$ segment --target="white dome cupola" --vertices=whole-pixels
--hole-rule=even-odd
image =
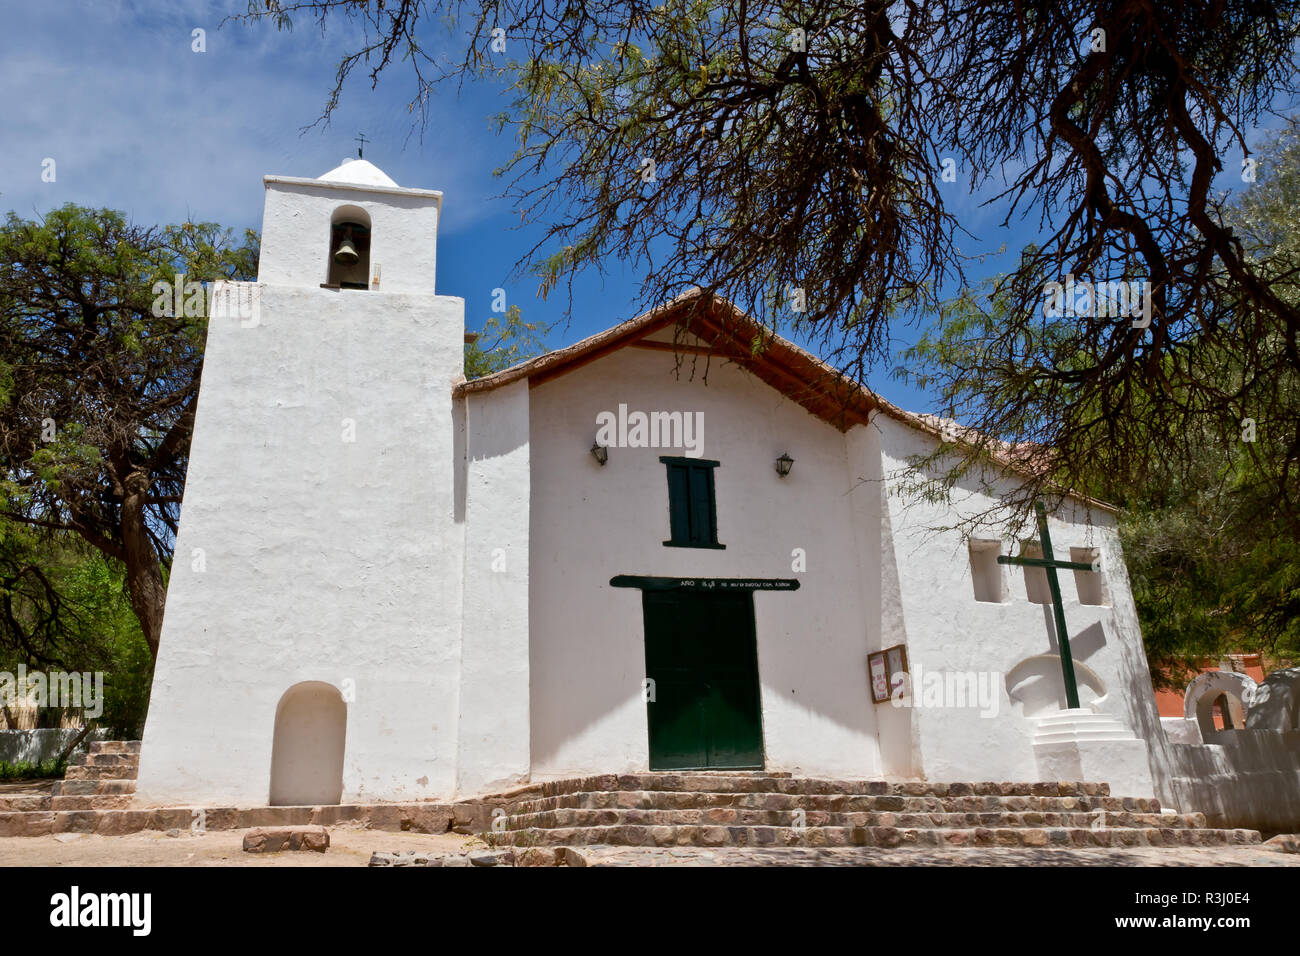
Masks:
[[[366,186],[374,186],[396,189],[400,188],[397,183],[375,165],[363,159],[346,158],[339,166],[318,177],[318,181]]]

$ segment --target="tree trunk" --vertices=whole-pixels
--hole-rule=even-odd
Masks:
[[[89,721],[85,721],[82,729],[64,749],[57,759],[60,762],[66,764],[76,747],[83,741],[93,728],[93,722]]]
[[[121,528],[129,598],[139,620],[152,657],[157,659],[166,593],[158,557],[147,529],[145,504],[150,484],[148,476],[140,472],[134,472],[126,478],[121,509]]]

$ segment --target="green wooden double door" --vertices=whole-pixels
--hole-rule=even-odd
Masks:
[[[762,769],[763,761],[760,698],[752,592],[702,592],[677,590],[643,590],[646,674],[653,682],[648,707],[650,769],[658,770],[734,768]]]

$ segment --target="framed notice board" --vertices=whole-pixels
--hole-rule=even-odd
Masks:
[[[896,688],[909,672],[905,647],[902,643],[885,650],[888,677],[891,689]]]
[[[904,675],[909,674],[905,645],[899,644],[879,651],[868,654],[867,663],[873,702],[881,703],[890,699],[892,691],[904,681]]]
[[[888,700],[890,695],[886,656],[884,650],[868,654],[868,671],[873,702],[880,703]]]

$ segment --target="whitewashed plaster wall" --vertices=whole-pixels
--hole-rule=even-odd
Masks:
[[[283,693],[299,681],[324,681],[354,695],[348,702],[343,801],[446,797],[455,792],[463,551],[462,527],[453,521],[453,434],[451,388],[462,365],[463,300],[441,296],[261,285],[255,286],[256,321],[214,318],[211,322],[172,576],[141,759],[137,804],[264,804],[268,800],[275,712]],[[355,441],[345,441],[349,422],[355,427]]]
[[[820,775],[873,776],[881,769],[865,667],[867,637],[844,436],[768,386],[715,358],[706,383],[689,357],[678,379],[672,353],[626,348],[532,389],[530,570],[532,765],[535,779],[589,773],[643,770],[648,768],[647,711],[641,695],[645,669],[641,591],[608,584],[614,575],[797,578],[800,590],[754,593],[766,767]],[[621,402],[631,410],[704,412],[703,458],[721,461],[715,475],[718,539],[726,550],[670,548],[667,478],[660,456],[682,454],[670,449],[613,447],[603,468],[590,455],[598,411],[616,412]],[[796,462],[784,481],[774,472],[775,459],[787,451]],[[807,573],[792,572],[794,548],[806,550]]]
[[[1160,796],[1163,802],[1182,810],[1205,812],[1211,825],[1294,832],[1300,824],[1300,731],[1287,731],[1235,729],[1218,732],[1206,743],[1181,743],[1170,741],[1165,751],[1162,781],[1168,791]],[[1200,736],[1194,721],[1186,720],[1193,732]]]
[[[441,194],[435,191],[352,187],[318,181],[267,177],[267,193],[263,224],[258,281],[269,284],[315,288],[328,278],[332,213],[342,205],[361,207],[371,219],[371,274],[377,264],[381,269],[378,291],[397,293],[433,293],[435,288],[436,238],[441,206]]]
[[[850,494],[866,629],[866,652],[875,652],[897,644],[907,644],[907,632],[901,599],[898,565],[886,502],[879,429],[871,425],[855,425],[845,435],[851,489]],[[882,772],[888,776],[907,777],[914,774],[915,755],[919,752],[919,730],[910,708],[873,704],[878,730]]]
[[[1202,673],[1188,684],[1184,697],[1186,718],[1160,718],[1166,743],[1162,750],[1159,783],[1162,787],[1161,799],[1172,807],[1205,813],[1211,825],[1291,832],[1300,827],[1300,716],[1293,708],[1300,685],[1300,671],[1275,670],[1259,685],[1245,674],[1223,671]],[[1215,730],[1211,705],[1224,692],[1236,711],[1233,729]]]
[[[39,764],[57,757],[71,740],[82,731],[79,727],[63,728],[11,729],[0,729],[0,762],[16,763],[21,762]],[[90,742],[107,738],[108,732],[103,728],[96,728],[89,733],[83,743],[76,748],[78,753],[87,751]]]
[[[1029,602],[1022,569],[1003,567],[1005,602],[975,601],[969,547],[956,522],[995,506],[997,497],[1011,487],[1006,477],[990,476],[987,490],[969,482],[955,488],[950,503],[929,502],[908,488],[904,475],[911,458],[930,454],[939,444],[933,436],[878,413],[871,424],[880,434],[886,490],[886,517],[897,567],[909,662],[913,672],[968,672],[997,674],[997,716],[981,717],[977,708],[916,706],[920,686],[913,686],[913,719],[920,732],[914,770],[932,780],[1038,780],[1032,740],[1035,728],[1032,717],[1065,706],[1051,606]],[[1068,560],[1070,547],[1099,548],[1107,602],[1105,606],[1080,604],[1073,573],[1060,572],[1065,616],[1079,684],[1081,705],[1113,716],[1143,740],[1162,739],[1144,651],[1112,514],[1069,500],[1049,520],[1055,555]],[[1008,677],[1023,690],[1033,688],[1027,699],[1011,700]],[[1019,542],[1003,541],[1002,554],[1019,554]],[[1031,527],[1023,537],[1038,537]]]
[[[472,394],[461,402],[466,406],[464,623],[461,664],[459,773],[458,793],[471,794],[499,790],[528,779],[530,769],[529,720],[530,417],[528,381],[522,380],[495,390]]]

